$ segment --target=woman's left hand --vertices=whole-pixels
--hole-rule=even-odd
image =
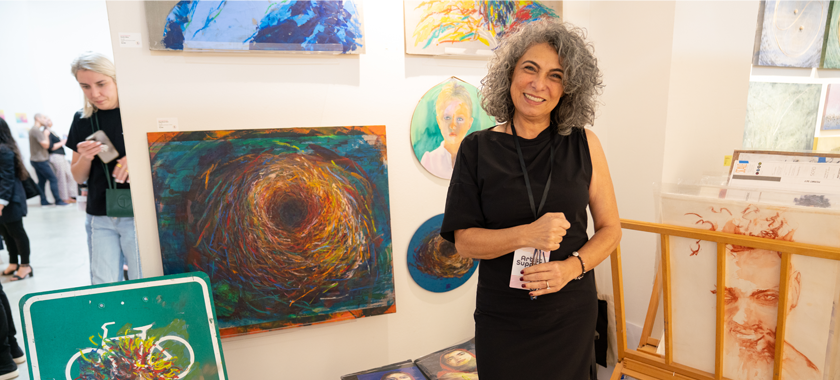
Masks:
[[[0,204],[0,216],[2,216],[2,210],[4,209],[5,205]]]
[[[557,292],[569,282],[580,275],[580,265],[575,265],[577,260],[572,257],[569,258],[576,260],[573,262],[568,259],[561,261],[556,261],[540,264],[526,268],[522,272],[523,281],[527,283],[526,286],[530,291],[530,296],[537,296]]]
[[[127,156],[117,160],[117,164],[112,175],[117,183],[123,183],[130,182],[129,178],[129,174],[127,160]]]

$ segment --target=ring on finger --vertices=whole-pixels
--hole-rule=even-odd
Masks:
[[[546,290],[550,290],[551,288],[549,284],[548,280],[545,281],[546,286]]]

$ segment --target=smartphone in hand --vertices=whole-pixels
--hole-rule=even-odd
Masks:
[[[101,143],[101,151],[97,154],[100,158],[106,164],[119,157],[119,153],[113,144],[108,137],[103,131],[99,130],[94,133],[86,138],[86,141],[95,141]]]

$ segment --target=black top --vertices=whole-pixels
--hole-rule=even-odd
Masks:
[[[67,139],[66,146],[76,152],[78,143],[84,142],[86,138],[94,133],[92,121],[98,113],[99,127],[108,137],[119,153],[119,159],[125,156],[125,145],[119,107],[113,110],[99,110],[92,117],[81,119],[81,110],[75,114]],[[91,162],[90,174],[87,181],[88,187],[87,205],[86,212],[92,216],[106,216],[106,208],[105,191],[108,187],[108,183],[102,162],[97,155]],[[117,163],[116,159],[107,164],[109,172],[113,173]],[[125,189],[131,188],[127,182],[122,184],[116,184],[116,188]]]
[[[441,237],[454,242],[454,230],[476,227],[490,229],[503,229],[534,222],[520,163],[513,138],[519,139],[530,179],[534,198],[539,204],[549,172],[550,142],[556,146],[555,161],[549,195],[540,216],[549,212],[563,212],[571,225],[558,250],[551,252],[550,261],[564,260],[587,242],[587,210],[592,167],[585,130],[576,128],[567,136],[557,135],[553,128],[547,128],[535,138],[530,140],[490,130],[475,132],[465,138],[459,148],[447,197],[445,214],[441,229]],[[527,320],[533,322],[533,316],[552,309],[563,300],[563,294],[583,285],[584,281],[572,281],[560,292],[539,296],[537,301],[530,301],[528,290],[509,288],[513,256],[513,252],[494,259],[481,261],[477,294],[477,310],[498,316],[494,320],[507,327],[518,324],[521,317],[531,315]]]
[[[58,136],[53,133],[50,133],[49,138],[49,146],[51,147],[55,144],[60,142],[61,140]],[[56,154],[65,155],[65,150],[64,152],[63,146],[61,146],[55,149],[48,149],[49,154]]]
[[[17,177],[15,167],[15,158],[14,153],[11,148],[4,144],[0,144],[0,198],[10,203],[4,207],[0,216],[0,223],[6,223],[18,221],[27,214],[26,195],[21,180]]]

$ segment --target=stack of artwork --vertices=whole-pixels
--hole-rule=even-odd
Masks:
[[[477,88],[455,77],[452,77],[427,91],[418,103],[411,120],[410,133],[411,143],[416,157],[428,172],[440,178],[451,179],[456,153],[465,136],[473,132],[495,126],[495,120],[485,112],[481,106],[480,96]]]
[[[385,126],[367,126],[152,133],[148,135],[154,193],[164,273],[168,274],[198,271],[206,272],[212,281],[216,308],[222,335],[228,336],[391,313],[396,311],[393,280]]]
[[[524,24],[541,19],[562,19],[562,1],[514,1],[490,0],[452,1],[432,0],[430,1],[405,1],[405,37],[407,54],[436,55],[457,55],[490,56],[502,37]]]
[[[832,370],[837,347],[831,332],[835,324],[838,295],[838,263],[831,260],[793,255],[791,269],[786,336],[776,337],[776,316],[778,311],[781,258],[781,253],[731,245],[726,246],[726,289],[716,289],[717,257],[715,243],[672,237],[670,242],[673,348],[674,361],[710,373],[715,371],[715,310],[716,292],[725,292],[724,343],[724,377],[735,379],[761,380],[773,378],[774,350],[776,339],[785,340],[783,379],[821,379]],[[808,207],[767,205],[737,201],[667,193],[661,195],[662,223],[785,241],[792,241],[836,247],[840,247],[840,214],[835,210]]]
[[[409,272],[416,283],[425,289],[434,292],[444,292],[453,290],[467,281],[474,273],[478,265],[478,260],[463,258],[458,254],[454,244],[440,237],[440,230],[443,219],[443,213],[431,218],[422,224],[415,233],[410,241],[407,260]]]
[[[341,377],[342,380],[479,380],[476,364],[475,342],[473,338],[469,341],[431,353],[414,361],[407,361],[365,371],[347,375]]]
[[[361,7],[357,1],[347,0],[317,1],[247,1],[194,0],[190,1],[145,1],[149,33],[149,44],[151,50],[203,50],[240,51],[255,50],[289,52],[352,54],[364,53],[364,39]]]

